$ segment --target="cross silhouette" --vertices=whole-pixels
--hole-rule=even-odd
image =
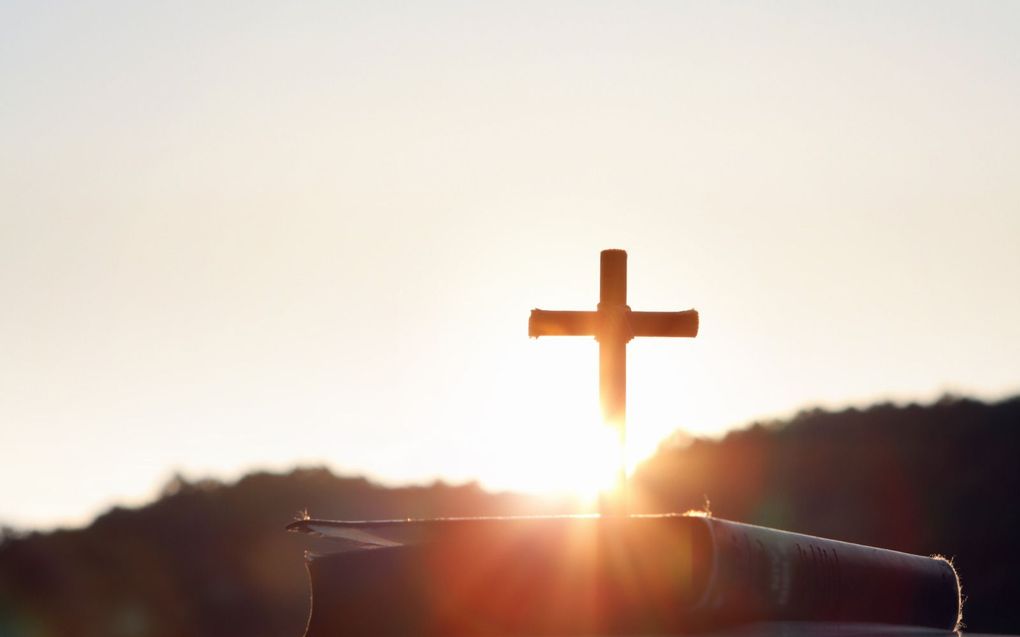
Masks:
[[[604,420],[618,429],[621,454],[618,489],[620,501],[612,512],[626,514],[626,470],[624,457],[626,410],[626,345],[634,336],[680,337],[696,337],[699,329],[699,317],[696,310],[669,312],[632,311],[627,304],[627,253],[623,250],[611,249],[601,251],[600,268],[600,299],[596,311],[551,311],[532,309],[529,321],[529,336],[535,338],[542,336],[594,336],[599,343],[600,399]]]

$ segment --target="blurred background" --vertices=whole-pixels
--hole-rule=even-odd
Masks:
[[[599,249],[630,251],[629,304],[639,310],[699,309],[703,326],[697,340],[638,339],[630,345],[628,463],[646,511],[685,510],[710,499],[716,515],[918,552],[955,555],[968,593],[966,621],[973,630],[1020,631],[1012,602],[1020,585],[1008,541],[1017,535],[1016,400],[1020,384],[1020,179],[1020,5],[1010,2],[638,2],[227,3],[11,2],[0,4],[0,521],[0,635],[292,635],[301,631],[307,598],[299,544],[280,529],[299,508],[318,516],[367,517],[589,510],[614,471],[612,441],[597,412],[597,345],[590,339],[526,339],[528,310],[595,308]]]

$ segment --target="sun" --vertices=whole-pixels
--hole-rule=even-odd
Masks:
[[[618,487],[620,464],[623,458],[618,432],[603,423],[591,423],[574,431],[563,431],[569,438],[559,445],[558,459],[545,468],[533,467],[541,472],[541,491],[550,494],[561,494],[576,497],[584,506],[590,506],[599,501],[600,495],[611,492]]]
[[[479,415],[475,420],[486,422],[487,435],[478,436],[484,446],[484,459],[477,457],[476,472],[484,486],[497,490],[507,490],[554,497],[566,496],[587,507],[599,501],[601,494],[617,489],[623,452],[618,430],[603,421],[599,401],[596,344],[586,339],[563,339],[526,349],[514,346],[499,356],[503,395],[515,396],[513,400],[495,400],[479,391],[462,391],[461,401]]]
[[[613,428],[602,423],[597,423],[589,426],[586,431],[576,436],[563,452],[561,466],[549,478],[550,486],[555,490],[561,490],[577,497],[587,505],[597,502],[601,494],[607,493],[617,488],[623,451],[618,434]]]

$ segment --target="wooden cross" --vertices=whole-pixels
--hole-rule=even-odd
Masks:
[[[626,514],[626,470],[623,450],[625,442],[626,400],[626,345],[634,336],[680,337],[696,337],[699,329],[699,317],[696,310],[669,312],[654,312],[632,311],[626,302],[627,276],[627,255],[625,251],[612,249],[601,251],[600,276],[600,299],[596,311],[549,311],[537,309],[532,310],[529,321],[529,336],[535,338],[542,336],[594,336],[599,343],[600,399],[604,420],[617,429],[620,441],[621,461],[618,486],[620,501],[615,507],[618,513]]]

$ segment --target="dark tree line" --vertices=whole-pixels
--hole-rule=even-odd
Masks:
[[[717,441],[696,440],[688,446],[665,446],[639,469],[634,481],[634,507],[647,512],[678,511],[703,507],[707,497],[716,516],[924,554],[939,553],[954,557],[966,590],[965,619],[971,631],[1020,633],[1020,564],[1014,554],[1013,540],[1020,537],[1020,397],[995,404],[948,398],[928,406],[879,405],[866,410],[804,412],[788,422],[756,424]],[[171,481],[158,501],[137,510],[112,509],[84,529],[26,534],[5,530],[0,545],[0,636],[299,636],[308,611],[308,587],[301,556],[309,540],[281,531],[294,514],[306,509],[317,517],[356,519],[565,512],[578,511],[577,504],[486,492],[474,485],[447,485],[386,489],[359,478],[339,477],[323,469],[301,469],[285,474],[254,473],[235,483]]]

